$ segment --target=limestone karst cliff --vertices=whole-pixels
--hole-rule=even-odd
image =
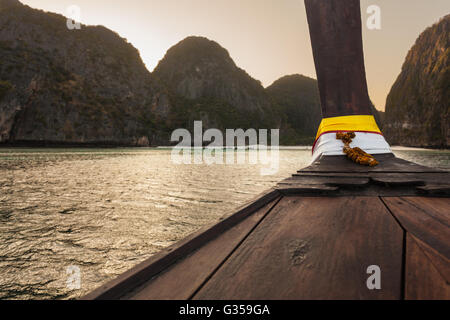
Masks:
[[[384,130],[385,135],[392,144],[409,146],[428,147],[449,147],[450,141],[450,15],[447,15],[434,25],[424,31],[419,37],[409,52],[403,65],[402,70],[387,97]]]

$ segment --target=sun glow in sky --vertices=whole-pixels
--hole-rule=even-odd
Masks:
[[[145,64],[151,72],[170,47],[190,35],[204,36],[217,42],[229,51],[236,64],[267,86],[282,76],[297,73],[316,78],[304,4],[302,0],[122,0],[20,0],[24,4],[47,11],[68,15],[67,8],[74,4],[81,9],[81,22],[90,25],[103,25],[124,37],[138,49]],[[377,108],[384,111],[386,96],[399,73],[407,53],[421,32],[450,12],[450,0],[361,0],[366,69],[370,96]],[[381,30],[368,30],[365,26],[369,15],[366,11],[370,5],[378,5],[381,9]]]

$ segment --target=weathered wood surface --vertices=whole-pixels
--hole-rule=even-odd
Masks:
[[[429,258],[422,247],[418,245],[417,240],[414,236],[408,234],[407,237],[406,249],[405,286],[405,299],[410,300],[446,300],[450,299],[450,288],[449,284]]]
[[[445,280],[446,280],[447,284],[450,284],[450,259],[446,257],[434,249],[424,242],[417,238],[409,234],[415,242],[422,250],[430,261]]]
[[[443,185],[441,184],[434,184],[430,183],[432,184],[426,184],[428,185],[421,187],[416,188],[419,192],[419,193],[431,195],[441,196],[450,195],[450,184]]]
[[[309,176],[296,176],[282,181],[279,185],[301,184],[312,185],[318,185],[341,186],[364,186],[369,184],[370,179],[366,177],[329,177],[325,176],[321,177]]]
[[[426,184],[424,180],[419,179],[415,178],[402,177],[385,175],[381,175],[379,176],[371,176],[371,180],[376,183],[381,184],[388,186],[423,186]]]
[[[300,194],[307,195],[314,195],[318,196],[327,195],[331,194],[339,190],[339,188],[325,185],[320,185],[316,184],[312,185],[302,184],[288,184],[284,185],[279,183],[278,188],[281,194],[286,195],[296,195]]]
[[[396,157],[392,154],[380,154],[374,156],[380,163],[378,166],[372,167],[357,165],[344,156],[323,156],[309,166],[301,170],[300,172],[342,173],[352,174],[355,173],[370,173],[374,172],[393,173],[397,174],[402,173],[424,173],[428,172],[443,173],[444,171],[419,165]]]
[[[403,232],[383,204],[379,198],[315,198],[289,197],[283,199],[268,216],[196,295],[195,299],[401,299],[401,275]],[[366,283],[368,277],[366,269],[373,264],[379,265],[383,273],[383,290],[368,290]]]
[[[389,209],[406,231],[427,244],[445,257],[450,259],[450,198],[444,198],[407,197],[392,197],[383,199]]]
[[[371,115],[371,103],[368,93],[364,63],[361,22],[360,0],[346,0],[344,4],[342,0],[305,0],[306,9],[316,70],[320,92],[322,111],[323,118],[350,115]]]
[[[371,167],[357,165],[344,156],[323,156],[311,165],[297,172],[291,177],[280,182],[277,187],[284,194],[299,194],[307,191],[312,192],[316,190],[322,194],[340,196],[412,196],[416,195],[445,196],[450,196],[450,173],[446,171],[422,166],[397,158],[391,154],[375,155],[380,162],[379,166]],[[338,187],[334,191],[326,187]]]

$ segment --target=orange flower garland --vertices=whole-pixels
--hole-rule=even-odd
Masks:
[[[344,141],[344,147],[343,151],[347,156],[350,159],[354,162],[363,165],[371,166],[372,167],[378,165],[379,163],[373,156],[365,152],[361,149],[357,147],[353,148],[350,148],[350,144],[356,135],[354,132],[350,132],[344,133],[338,132],[336,135],[336,139]]]

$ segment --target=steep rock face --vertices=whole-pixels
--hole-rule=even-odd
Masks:
[[[282,125],[283,131],[292,143],[311,143],[315,136],[322,117],[321,112],[319,91],[318,87],[317,80],[300,75],[291,75],[280,78],[270,86],[266,90],[274,102],[281,107],[281,113],[285,115],[284,122]]]
[[[169,99],[165,89],[156,82],[145,67],[136,49],[115,33],[101,26],[93,27],[82,26],[80,30],[69,30],[63,16],[29,8],[14,0],[0,0],[0,142],[25,142],[106,143],[132,145],[155,143],[165,138],[161,133],[158,124],[165,121],[170,109]]]
[[[394,84],[387,98],[384,131],[389,141],[393,144],[399,144],[408,146],[431,147],[450,147],[450,68],[449,62],[450,54],[450,15],[447,15],[438,23],[427,29],[420,35],[415,44],[409,52],[403,65],[401,73]]]
[[[205,128],[216,128],[220,129],[231,128],[263,128],[270,129],[279,128],[281,121],[281,116],[276,106],[272,104],[260,82],[252,78],[243,70],[237,67],[227,51],[215,42],[202,37],[188,37],[168,50],[164,58],[160,61],[153,74],[167,86],[171,94],[173,105],[173,111],[170,117],[170,125],[190,128],[194,120],[202,120]]]
[[[140,146],[169,144],[172,131],[178,128],[185,128],[192,131],[195,120],[203,120],[203,128],[234,129],[281,129],[280,144],[301,144],[311,142],[315,129],[313,123],[320,111],[316,98],[317,92],[315,80],[303,78],[292,84],[282,81],[266,90],[259,81],[252,78],[243,70],[237,67],[226,50],[217,43],[201,37],[190,37],[171,48],[152,74],[145,67],[136,49],[115,33],[101,26],[92,27],[82,26],[80,30],[68,30],[66,17],[33,9],[15,0],[0,0],[0,143],[25,144],[87,144]]]

